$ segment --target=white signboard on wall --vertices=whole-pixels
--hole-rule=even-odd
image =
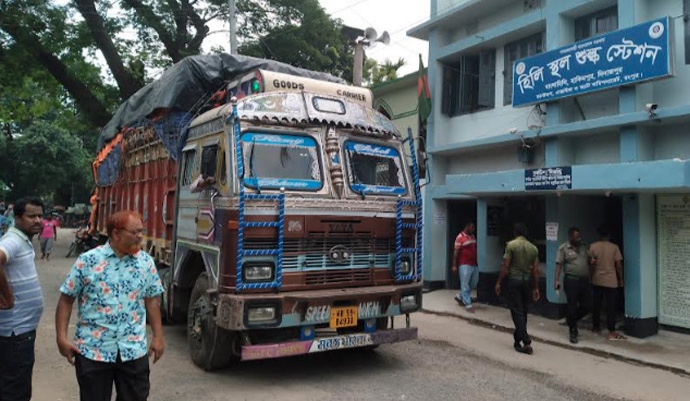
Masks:
[[[659,282],[659,323],[679,327],[690,328],[690,195],[658,195],[657,200],[657,223]]]

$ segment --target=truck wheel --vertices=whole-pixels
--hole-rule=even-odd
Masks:
[[[202,273],[197,279],[191,294],[188,311],[187,328],[187,335],[191,358],[196,365],[208,371],[219,369],[228,365],[233,359],[232,349],[233,337],[232,333],[216,326],[212,313],[212,306],[208,295],[209,281],[206,273]]]
[[[170,313],[170,303],[171,279],[172,269],[168,267],[157,270],[164,290],[160,297],[160,303],[159,301],[162,322],[169,325],[175,323],[173,316]]]

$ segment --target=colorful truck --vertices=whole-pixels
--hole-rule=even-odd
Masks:
[[[261,63],[258,68],[223,74],[223,84],[189,109],[156,108],[135,124],[118,124],[116,133],[105,141],[93,165],[97,187],[93,200],[92,229],[100,236],[106,236],[105,223],[113,212],[126,208],[142,213],[147,231],[144,248],[156,259],[165,290],[161,304],[165,321],[186,321],[190,355],[195,364],[207,370],[218,369],[234,361],[273,358],[348,348],[374,348],[380,344],[416,339],[418,330],[410,325],[410,314],[421,309],[421,262],[422,210],[415,147],[410,133],[404,140],[394,125],[372,107],[372,94],[368,89],[317,79],[302,70],[274,68],[274,64]],[[404,323],[394,326],[395,316],[406,316]],[[144,98],[155,92],[149,88],[140,95]]]

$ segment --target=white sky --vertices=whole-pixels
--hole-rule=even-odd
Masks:
[[[366,50],[367,57],[373,58],[381,63],[388,59],[394,62],[401,58],[405,58],[406,64],[398,70],[398,76],[403,76],[418,70],[418,58],[421,53],[425,66],[428,66],[428,42],[406,36],[406,31],[428,20],[430,11],[430,0],[319,0],[320,4],[332,18],[338,18],[342,20],[344,25],[362,29],[373,27],[379,35],[388,30],[391,40],[388,46],[378,42],[375,47]],[[204,43],[204,49],[208,50],[212,46],[223,46],[227,51],[229,47],[229,36],[227,23],[223,21],[218,24],[210,23],[212,35]]]

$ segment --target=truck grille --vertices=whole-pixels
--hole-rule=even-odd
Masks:
[[[365,269],[329,270],[306,271],[305,284],[308,285],[340,284],[349,283],[367,283],[373,281],[372,270],[367,268]]]
[[[284,240],[283,269],[304,270],[308,272],[312,270],[320,270],[339,269],[339,274],[348,269],[369,269],[375,267],[387,267],[391,266],[395,257],[395,238],[374,238],[368,235],[364,236],[354,236],[350,234],[340,236],[328,235],[319,234],[312,234],[306,238],[294,239],[288,239]],[[244,250],[276,249],[278,245],[276,239],[245,239]],[[338,246],[347,249],[349,256],[346,260],[334,261],[329,255],[329,251]],[[403,238],[403,247],[412,247],[412,238]]]

